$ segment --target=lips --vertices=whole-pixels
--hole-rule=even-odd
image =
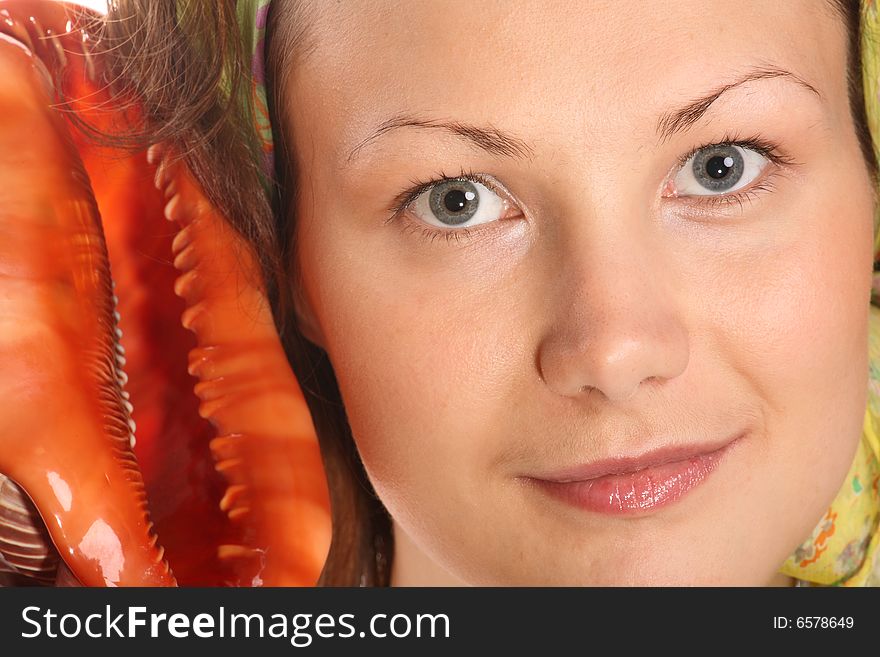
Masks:
[[[608,459],[525,477],[528,482],[552,497],[584,510],[611,515],[630,514],[653,510],[675,502],[705,481],[722,461],[724,457],[742,437],[741,432],[720,443],[664,448],[638,456]]]

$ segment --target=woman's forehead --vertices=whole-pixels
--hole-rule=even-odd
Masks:
[[[848,112],[846,78],[846,32],[842,19],[827,0],[791,0],[780,4],[757,0],[708,4],[700,0],[646,0],[635,3],[596,1],[579,3],[506,1],[471,3],[461,0],[418,2],[378,0],[331,3],[306,0],[301,15],[307,17],[308,56],[299,58],[290,78],[290,94],[300,125],[315,118],[334,130],[333,142],[348,145],[347,153],[391,116],[427,112],[476,123],[511,121],[520,124],[530,116],[551,117],[555,113],[568,115],[560,130],[570,130],[572,119],[598,140],[607,121],[631,120],[644,122],[646,108],[656,108],[657,120],[662,109],[701,95],[724,81],[735,82],[749,71],[762,68],[780,69],[813,86],[834,105],[830,110]],[[543,135],[554,126],[548,124],[539,126]]]

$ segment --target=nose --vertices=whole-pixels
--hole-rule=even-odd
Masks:
[[[619,230],[568,240],[554,267],[556,278],[547,297],[549,322],[540,342],[537,359],[542,380],[556,394],[574,399],[599,390],[610,402],[623,402],[634,396],[643,382],[671,380],[686,369],[689,358],[689,337],[676,287],[676,277],[671,256],[663,257],[663,248],[657,249],[658,241],[637,230],[626,236]]]

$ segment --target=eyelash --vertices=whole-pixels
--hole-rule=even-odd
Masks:
[[[480,183],[495,193],[499,193],[498,186],[489,177],[471,170],[462,168],[458,175],[450,176],[441,170],[436,172],[430,180],[410,179],[410,186],[395,197],[387,210],[393,214],[384,223],[388,224],[402,217],[405,218],[404,232],[417,232],[422,239],[432,242],[439,238],[445,238],[446,242],[465,240],[471,239],[473,230],[468,228],[448,229],[435,229],[408,217],[406,210],[421,194],[438,184],[450,180],[466,180]],[[755,151],[777,165],[783,167],[798,166],[797,162],[783,153],[777,144],[759,136],[743,138],[737,135],[726,134],[721,141],[705,143],[691,150],[686,154],[678,158],[676,173],[698,152],[709,147],[718,146],[737,146]],[[742,210],[744,202],[750,202],[762,194],[775,190],[774,171],[762,181],[745,189],[730,194],[697,196],[680,198],[695,198],[699,200],[693,202],[701,211],[711,211],[738,203]]]

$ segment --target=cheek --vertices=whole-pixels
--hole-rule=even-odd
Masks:
[[[387,234],[377,239],[318,231],[302,233],[302,263],[307,276],[307,295],[319,310],[321,327],[359,453],[370,478],[384,504],[398,520],[408,517],[420,524],[472,505],[481,497],[479,486],[503,442],[497,433],[510,410],[511,382],[520,375],[526,346],[506,305],[490,301],[510,298],[507,280],[450,268],[416,266],[416,258],[403,264],[388,245],[395,240]],[[356,252],[359,256],[313,259],[309,254]],[[430,508],[431,512],[413,518],[413,512]],[[434,244],[435,256],[443,249]]]
[[[758,487],[755,498],[774,496],[780,500],[798,500],[801,510],[791,522],[793,535],[806,530],[822,513],[839,488],[852,459],[861,431],[867,392],[867,337],[872,266],[872,209],[870,193],[857,171],[844,171],[837,177],[825,177],[830,184],[795,197],[795,202],[780,210],[785,213],[779,225],[798,227],[766,251],[729,260],[717,270],[708,312],[716,318],[716,348],[759,398],[764,415],[764,434],[756,446],[752,485]]]

